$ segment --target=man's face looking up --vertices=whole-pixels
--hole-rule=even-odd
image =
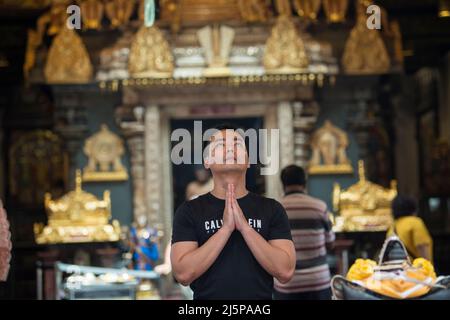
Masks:
[[[247,151],[244,138],[239,133],[232,129],[224,129],[213,134],[210,139],[210,143],[208,146],[208,155],[205,161],[205,166],[213,171],[244,171],[249,167]]]

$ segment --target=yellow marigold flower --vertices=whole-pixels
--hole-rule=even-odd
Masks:
[[[427,276],[432,277],[430,278],[436,279],[436,274],[433,266],[430,261],[427,260],[423,258],[418,258],[413,261],[413,267],[419,269]]]
[[[347,274],[347,279],[350,280],[363,280],[371,276],[374,272],[374,267],[377,265],[375,261],[368,259],[357,259],[353,265],[352,265]]]

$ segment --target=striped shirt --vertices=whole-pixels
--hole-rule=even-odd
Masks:
[[[331,228],[331,222],[328,217],[326,204],[322,201],[302,193],[292,193],[285,196],[281,201],[287,213],[290,222],[291,230],[296,252],[296,269],[293,277],[287,284],[282,284],[275,279],[274,286],[277,291],[281,293],[297,293],[315,291],[326,289],[330,287],[330,282],[331,278],[329,268],[326,259],[326,244],[334,241],[335,236]]]

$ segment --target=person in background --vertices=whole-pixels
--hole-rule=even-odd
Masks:
[[[405,246],[408,252],[409,256],[413,259],[421,257],[426,259],[432,262],[433,257],[432,253],[433,249],[433,242],[425,224],[421,218],[417,217],[417,208],[415,200],[413,198],[403,195],[398,195],[392,202],[392,211],[394,219],[393,224],[387,232],[387,236],[397,235]]]
[[[192,200],[196,198],[201,195],[205,194],[213,190],[214,186],[213,180],[211,176],[207,170],[202,166],[201,166],[195,168],[195,178],[197,179],[189,183],[186,189],[186,201]]]
[[[157,230],[149,226],[148,225],[147,217],[143,215],[138,216],[136,225],[131,227],[130,234],[130,248],[133,255],[133,265],[135,270],[152,271],[159,258],[159,251],[156,239],[158,238],[158,234]]]
[[[12,246],[11,239],[11,235],[9,227],[9,223],[7,219],[6,211],[4,210],[2,201],[0,199],[0,281],[6,281],[9,272]]]
[[[331,296],[330,282],[331,278],[329,267],[327,263],[327,247],[331,248],[335,238],[329,218],[326,204],[322,201],[306,194],[306,176],[303,168],[295,165],[290,165],[282,170],[281,177],[285,195],[280,202],[284,207],[288,216],[291,227],[291,231],[296,251],[296,269],[293,278],[288,282],[283,284],[275,280],[274,285],[274,298],[278,300],[329,300]]]

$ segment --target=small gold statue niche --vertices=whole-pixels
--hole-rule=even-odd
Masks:
[[[134,11],[136,3],[134,0],[110,0],[105,2],[105,11],[106,15],[110,21],[111,25],[113,29],[123,26],[129,23],[131,17]]]
[[[83,181],[122,181],[128,179],[128,174],[125,168],[121,162],[121,157],[124,153],[124,145],[122,139],[117,135],[110,131],[106,124],[102,124],[100,131],[96,133],[86,140],[84,147],[84,152],[88,159],[88,163],[83,171]]]
[[[128,66],[129,73],[134,78],[170,78],[172,75],[175,67],[174,63],[174,59],[171,48],[162,31],[157,26],[147,27],[144,24],[138,31],[134,37],[131,45]]]
[[[346,150],[349,144],[348,136],[344,131],[332,124],[330,120],[326,120],[323,126],[313,133],[311,141],[312,155],[309,165],[309,174],[350,174],[354,172],[350,162],[349,158],[347,157]]]
[[[292,74],[305,72],[309,64],[309,59],[306,52],[304,41],[297,30],[294,22],[290,16],[284,15],[280,15],[277,19],[275,24],[272,29],[271,34],[266,43],[265,51],[263,61],[266,73],[277,74]]]
[[[342,58],[342,65],[346,74],[352,74],[356,75],[365,74],[382,74],[388,72],[391,66],[391,63],[389,55],[383,40],[379,31],[375,29],[372,30],[367,28],[366,20],[367,21],[366,9],[368,5],[367,1],[359,0],[356,3],[356,10],[357,14],[356,23],[354,27],[351,31],[344,48],[344,52]]]
[[[84,0],[82,1],[78,0],[77,4],[78,3],[81,9],[83,22],[83,26],[85,29],[89,29],[100,30],[101,26],[102,19],[104,15],[104,4],[99,0]]]

